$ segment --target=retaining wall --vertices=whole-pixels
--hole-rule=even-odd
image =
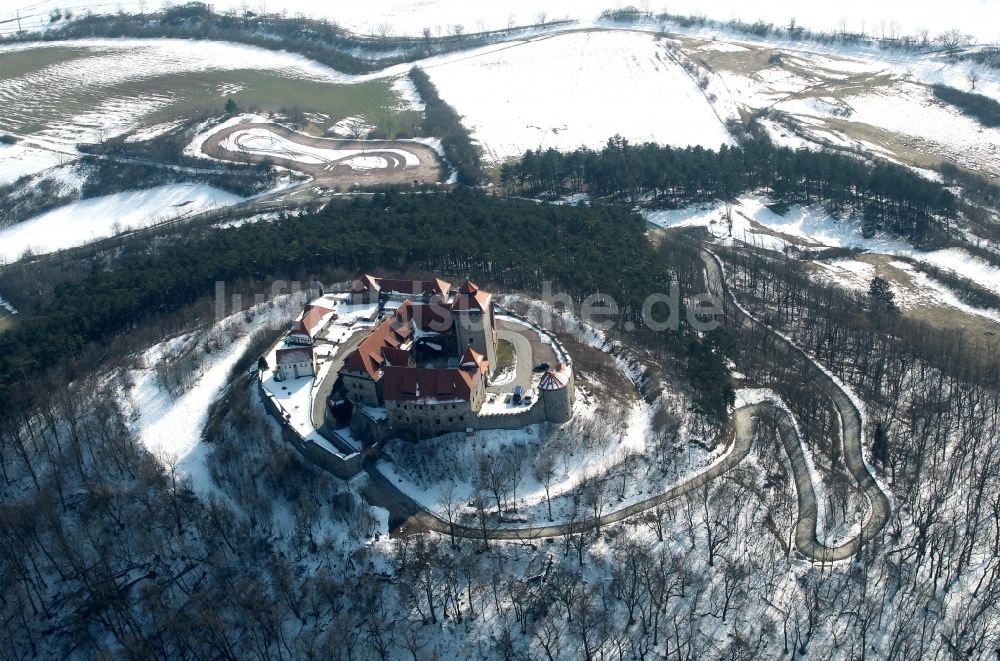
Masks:
[[[266,410],[281,424],[283,432],[282,436],[294,445],[301,455],[307,460],[341,479],[350,479],[362,471],[364,467],[364,457],[361,453],[343,454],[334,454],[327,449],[302,437],[298,431],[291,427],[278,405],[265,389],[260,379],[257,379],[257,389]]]
[[[539,424],[547,421],[546,411],[543,403],[540,398],[533,401],[530,407],[519,412],[475,416],[473,428],[484,431],[497,429],[512,430],[520,429],[535,424]]]

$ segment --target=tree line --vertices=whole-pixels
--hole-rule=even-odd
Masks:
[[[462,118],[455,109],[441,98],[436,88],[426,73],[414,66],[409,72],[409,76],[425,105],[421,130],[425,135],[436,136],[441,140],[446,159],[457,171],[459,184],[477,185],[483,177],[483,173],[479,151],[472,141],[471,135],[468,130],[462,123]]]
[[[932,88],[936,97],[948,103],[957,107],[965,114],[975,118],[986,127],[993,127],[1000,126],[1000,103],[989,97],[979,94],[964,91],[944,85],[938,84]]]
[[[452,33],[433,36],[430,28],[425,28],[421,37],[392,36],[392,24],[383,21],[368,35],[355,34],[324,18],[319,20],[267,12],[265,5],[257,12],[257,7],[245,4],[242,11],[214,12],[211,4],[189,2],[173,6],[167,5],[159,12],[118,13],[66,15],[66,22],[50,26],[43,32],[30,32],[12,35],[0,41],[54,40],[88,38],[148,38],[211,39],[245,44],[261,48],[294,52],[343,72],[351,74],[370,73],[392,65],[494,42],[506,38],[514,29],[487,32],[483,29],[467,31],[461,24],[448,26]]]
[[[501,183],[510,194],[547,194],[588,193],[594,197],[635,199],[651,195],[653,205],[673,206],[718,199],[726,200],[751,191],[767,191],[777,203],[794,204],[825,203],[833,214],[861,213],[869,231],[886,230],[924,245],[947,240],[948,219],[957,214],[958,200],[942,185],[921,177],[904,167],[884,162],[869,163],[853,157],[828,151],[794,150],[777,146],[762,135],[735,147],[723,145],[718,151],[697,147],[676,148],[652,143],[634,144],[620,137],[611,138],[601,150],[582,148],[564,154],[553,149],[528,151],[519,161],[501,166]]]
[[[649,294],[669,291],[670,267],[646,240],[644,220],[629,210],[613,206],[594,208],[555,207],[493,197],[467,188],[447,194],[383,195],[332,204],[317,213],[288,218],[279,223],[257,223],[235,228],[189,231],[175,239],[123,248],[109,264],[100,256],[70,272],[56,267],[42,277],[29,265],[14,265],[3,274],[15,305],[21,310],[17,324],[0,336],[0,402],[9,403],[25,378],[62,362],[68,366],[84,347],[96,346],[212,294],[217,281],[267,283],[272,278],[306,281],[312,275],[338,272],[383,271],[467,274],[503,289],[539,292],[547,279],[579,301],[596,292],[612,295],[619,305],[613,319],[619,329],[629,322],[642,329],[642,305]],[[731,395],[718,337],[693,334],[684,324],[679,333],[653,334],[648,341],[668,347],[682,365],[699,365],[692,371],[704,393],[704,407],[721,416]],[[35,288],[23,289],[17,274],[30,272]]]

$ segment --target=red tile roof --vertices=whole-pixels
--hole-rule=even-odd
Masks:
[[[379,292],[380,288],[376,278],[367,274],[362,274],[351,282],[351,293]]]
[[[319,306],[310,306],[305,308],[302,318],[291,327],[290,334],[297,335],[303,335],[312,338],[321,330],[320,324],[323,318],[333,312],[333,310]]]
[[[429,303],[414,303],[408,298],[397,308],[393,315],[398,323],[405,324],[412,322],[415,327],[427,332],[439,334],[445,334],[452,331],[454,326],[451,310],[445,304]]]
[[[383,356],[389,365],[396,366],[405,367],[409,365],[411,355],[410,351],[397,348],[388,347],[383,349]]]
[[[489,370],[489,363],[488,359],[480,354],[470,347],[466,351],[460,361],[460,369],[467,370],[478,371],[482,374],[487,374]]]
[[[455,297],[452,306],[452,311],[462,312],[472,310],[477,310],[483,312],[489,310],[492,300],[492,294],[481,289],[474,283],[470,280],[466,280]]]
[[[438,278],[425,281],[398,279],[379,278],[375,280],[383,291],[416,296],[430,296],[436,294],[446,298],[451,288],[451,284]]]
[[[480,376],[477,372],[468,372],[458,369],[427,369],[396,367],[391,366],[384,369],[383,392],[386,401],[416,401],[429,399],[459,401],[471,401],[472,390]]]
[[[553,369],[548,370],[543,376],[540,382],[539,386],[541,390],[547,390],[551,391],[563,389],[568,385],[570,376],[570,370],[560,363]]]
[[[382,321],[368,336],[361,341],[356,349],[345,360],[344,369],[355,372],[363,372],[376,381],[381,377],[381,369],[384,361],[383,350],[389,348],[398,348],[412,337],[412,329],[408,326],[395,323],[394,318],[387,318]]]

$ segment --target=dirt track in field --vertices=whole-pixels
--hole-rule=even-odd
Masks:
[[[309,136],[276,124],[262,123],[245,123],[225,128],[206,139],[202,147],[203,154],[216,159],[240,163],[258,163],[266,161],[313,177],[315,183],[335,190],[345,190],[356,185],[363,187],[391,184],[431,184],[442,181],[444,169],[437,153],[430,147],[416,142],[333,139]],[[250,129],[263,129],[297,144],[312,148],[335,150],[363,150],[365,157],[383,158],[389,167],[376,169],[355,169],[348,164],[356,155],[326,160],[320,163],[308,163],[289,157],[233,151],[222,146],[223,142],[234,134]],[[404,157],[389,150],[399,150],[411,153],[419,159],[419,165],[406,165]]]

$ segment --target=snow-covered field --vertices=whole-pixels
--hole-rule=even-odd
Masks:
[[[696,84],[681,67],[671,60],[665,48],[652,35],[617,31],[564,34],[525,42],[426,67],[443,98],[457,109],[491,160],[498,161],[521,155],[527,149],[554,147],[566,151],[580,146],[599,147],[616,133],[632,141],[651,141],[680,146],[699,145],[715,149],[730,140],[724,126]]]
[[[309,0],[289,0],[279,3],[249,3],[238,0],[218,0],[211,4],[218,12],[248,7],[263,12],[267,11],[329,19],[362,34],[379,34],[383,25],[388,26],[392,34],[419,36],[425,28],[446,33],[459,23],[468,31],[484,29],[493,30],[567,18],[588,22],[596,19],[603,10],[624,7],[630,3],[607,0],[509,0],[503,3],[478,0],[379,0],[373,3],[316,3]],[[901,0],[885,0],[875,3],[858,0],[843,0],[838,3],[797,3],[790,0],[750,3],[733,0],[672,0],[671,2],[631,3],[657,12],[665,9],[673,14],[700,15],[723,21],[735,18],[749,22],[764,20],[785,26],[793,16],[799,25],[815,30],[829,31],[892,28],[906,34],[915,34],[923,29],[935,32],[953,28],[960,29],[987,43],[1000,39],[995,0],[957,0],[951,3],[914,3]],[[23,29],[43,29],[49,24],[49,13],[54,9],[72,9],[77,12],[112,13],[119,11],[151,11],[168,4],[165,0],[121,0],[117,2],[96,2],[92,0],[43,0],[26,5],[19,1],[0,3],[0,20],[13,19],[20,8]],[[16,21],[0,24],[0,34],[16,30]]]
[[[940,155],[974,169],[980,169],[994,175],[1000,172],[1000,129],[985,127],[975,119],[962,113],[956,108],[937,99],[928,87],[910,82],[900,81],[890,85],[879,87],[839,99],[802,98],[776,103],[775,109],[791,113],[809,126],[808,131],[826,139],[835,139],[836,132],[829,129],[825,121],[838,118],[871,126],[893,133],[904,148],[911,148]],[[874,151],[885,153],[884,149],[873,147]]]
[[[40,254],[81,245],[100,238],[111,236],[127,229],[145,227],[156,223],[213,208],[239,203],[243,198],[209,186],[197,184],[172,184],[146,190],[121,193],[79,201],[0,230],[0,261],[14,262],[27,250]]]

